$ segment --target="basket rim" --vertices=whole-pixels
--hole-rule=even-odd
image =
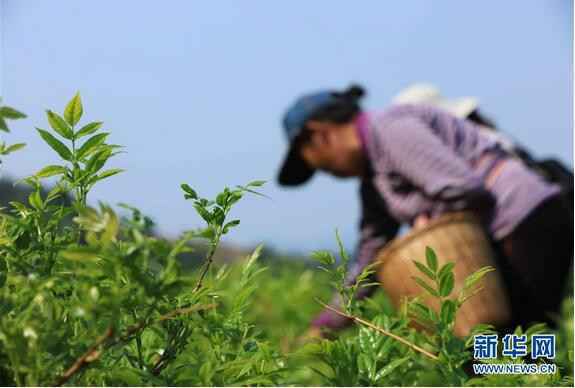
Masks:
[[[417,229],[413,229],[408,233],[403,236],[394,239],[383,247],[380,250],[377,256],[377,261],[383,263],[392,253],[413,240],[438,228],[446,224],[456,222],[468,222],[479,223],[479,219],[472,211],[456,211],[443,214],[437,218],[432,220],[424,226]]]

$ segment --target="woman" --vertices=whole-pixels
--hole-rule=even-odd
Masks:
[[[353,282],[356,275],[376,257],[376,253],[396,235],[401,223],[419,225],[446,212],[468,209],[477,213],[493,240],[501,246],[512,280],[508,284],[516,324],[525,324],[535,321],[549,321],[549,314],[558,310],[572,257],[573,237],[572,222],[566,217],[559,186],[546,182],[503,149],[493,138],[483,135],[478,126],[471,121],[458,118],[444,110],[425,104],[397,104],[381,112],[363,112],[358,103],[364,93],[361,87],[353,86],[342,92],[323,91],[301,97],[287,111],[283,123],[290,145],[288,153],[278,177],[279,184],[293,186],[307,182],[317,169],[342,178],[359,178],[362,209],[359,244],[354,263],[348,274],[348,282]],[[323,311],[312,323],[313,328],[341,329],[350,322],[328,311]],[[360,291],[359,299],[374,291],[374,287]]]

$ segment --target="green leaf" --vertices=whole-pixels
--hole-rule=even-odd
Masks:
[[[95,132],[99,129],[100,129],[103,124],[102,122],[93,122],[84,126],[79,130],[75,133],[74,137],[75,139],[79,139],[83,137],[91,134]]]
[[[96,176],[98,181],[112,176],[122,172],[124,172],[124,170],[119,168],[113,168],[115,169],[110,169],[106,170]]]
[[[455,263],[453,262],[449,262],[442,266],[437,275],[438,278],[440,278],[446,274],[444,273],[450,272],[452,271],[455,265]]]
[[[246,187],[259,187],[263,186],[266,182],[265,180],[255,180],[257,181],[253,181],[247,184]]]
[[[214,238],[215,236],[215,231],[213,227],[209,226],[205,228],[198,234],[198,238],[199,237],[205,238],[210,240]]]
[[[49,123],[52,128],[55,131],[63,137],[70,140],[73,138],[73,132],[69,125],[65,121],[64,119],[57,114],[47,109],[47,114]]]
[[[17,143],[9,146],[2,152],[5,155],[9,154],[25,147],[26,145],[26,143]]]
[[[423,264],[417,261],[413,260],[413,262],[418,269],[418,270],[424,274],[431,280],[435,280],[435,274]]]
[[[5,121],[1,116],[0,119],[0,130],[7,132],[11,132],[10,131]]]
[[[48,132],[42,129],[36,128],[40,135],[49,146],[59,154],[61,158],[68,161],[72,161],[72,154],[70,150],[61,142]]]
[[[486,274],[490,272],[495,271],[495,268],[488,266],[487,266],[480,269],[469,276],[465,279],[464,284],[464,290],[468,290],[470,288],[482,279]]]
[[[225,204],[229,195],[229,193],[225,191],[220,193],[219,193],[216,198],[216,202],[219,206],[224,207]]]
[[[227,223],[226,223],[223,229],[223,233],[226,234],[229,230],[230,229],[240,224],[240,220],[233,220]]]
[[[217,207],[215,207],[212,212],[212,217],[210,218],[215,221],[217,225],[222,226],[225,220],[225,216],[226,216],[224,212],[221,208]]]
[[[43,206],[43,202],[39,190],[35,190],[29,195],[28,200],[29,204],[34,208],[37,210],[42,210]]]
[[[197,204],[195,204],[193,205],[196,210],[196,211],[206,222],[206,223],[210,224],[212,220],[212,216],[206,209],[201,206]]]
[[[53,176],[63,174],[66,172],[66,168],[62,166],[56,165],[50,165],[43,168],[34,175],[35,177],[40,178],[44,178]]]
[[[442,302],[440,314],[441,320],[445,325],[448,325],[454,322],[455,318],[456,310],[456,305],[454,301],[450,300],[445,300],[447,301]]]
[[[23,113],[12,108],[7,106],[3,106],[1,107],[0,108],[0,117],[3,117],[9,119],[20,119],[28,117]]]
[[[211,363],[210,362],[207,362],[203,363],[199,370],[198,374],[200,378],[203,385],[208,386],[213,384],[211,384],[211,380],[213,373],[213,368]]]
[[[181,184],[181,187],[186,194],[185,197],[187,199],[197,199],[198,197],[197,193],[187,184],[183,183],[185,184]]]
[[[438,297],[439,297],[439,295],[436,290],[435,290],[429,285],[421,279],[417,277],[412,277],[413,280],[420,286],[433,296]]]
[[[322,264],[328,266],[335,264],[335,259],[331,253],[327,251],[316,251],[311,253],[311,257]]]
[[[45,200],[46,204],[61,196],[66,193],[65,189],[60,185],[55,185],[50,191],[47,195]]]
[[[250,187],[242,186],[238,185],[237,188],[241,189],[243,191],[269,199],[271,199],[270,197],[264,194],[258,192],[249,188]]]
[[[434,273],[435,271],[436,273],[438,264],[436,255],[432,248],[428,247],[426,247],[426,259],[427,265]]]
[[[93,136],[87,140],[83,144],[77,151],[77,159],[81,159],[92,151],[104,142],[109,133],[104,132]]]
[[[433,321],[433,316],[429,307],[422,303],[414,301],[413,300],[410,304],[409,302],[409,308],[413,314],[414,314],[421,320],[425,322],[429,321]]]
[[[66,259],[76,261],[93,260],[98,258],[99,250],[93,247],[70,247],[65,250],[61,252],[61,256]]]
[[[249,258],[246,262],[243,267],[242,272],[244,275],[248,273],[250,269],[259,258],[261,255],[263,248],[263,244],[259,244],[254,250],[249,257]]]
[[[83,112],[83,108],[80,95],[81,94],[77,93],[68,104],[65,109],[64,113],[64,117],[70,126],[75,126],[78,122],[82,116]]]
[[[446,297],[453,291],[454,285],[454,276],[453,272],[446,272],[439,280],[440,285],[439,286],[439,290],[440,296],[445,297]]]
[[[112,151],[109,149],[104,149],[97,152],[92,155],[86,164],[86,170],[92,173],[96,173],[98,171],[104,166],[106,162],[112,155]]]
[[[530,340],[532,335],[536,334],[540,334],[544,333],[549,330],[549,329],[546,323],[538,323],[531,326],[526,330],[525,334]]]
[[[347,266],[347,264],[349,261],[349,257],[343,245],[343,243],[340,237],[338,228],[337,230],[336,228],[336,238],[339,250],[340,256],[342,260],[344,265]]]
[[[382,384],[383,382],[382,380],[396,369],[411,359],[411,356],[407,356],[402,358],[396,359],[392,361],[383,368],[378,372],[375,379],[378,383],[378,384]]]

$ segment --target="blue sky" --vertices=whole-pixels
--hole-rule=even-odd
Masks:
[[[110,165],[128,170],[95,188],[90,201],[128,202],[154,217],[163,233],[174,236],[184,229],[202,225],[189,204],[183,200],[178,184],[186,182],[208,197],[227,185],[241,184],[257,178],[270,181],[262,190],[273,199],[247,198],[233,212],[243,223],[228,239],[246,245],[263,242],[282,249],[305,251],[334,247],[334,229],[338,226],[349,249],[356,243],[358,215],[357,183],[318,176],[301,190],[283,190],[275,184],[275,175],[286,148],[279,121],[285,108],[300,93],[323,88],[345,88],[352,80],[365,85],[369,94],[364,106],[375,109],[384,107],[399,90],[415,81],[435,82],[447,97],[470,95],[479,97],[483,110],[507,132],[539,156],[556,156],[573,166],[572,113],[572,2],[561,0],[473,1],[381,1],[345,2],[321,1],[125,1],[0,0],[2,50],[0,54],[0,92],[6,103],[27,112],[29,119],[12,124],[13,132],[4,138],[10,142],[25,141],[29,148],[7,159],[4,172],[19,178],[57,160],[32,128],[48,126],[43,111],[48,108],[60,111],[78,89],[83,97],[86,120],[102,120],[111,132],[110,141],[127,147]]]

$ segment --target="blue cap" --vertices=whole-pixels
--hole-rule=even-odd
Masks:
[[[328,91],[322,91],[316,93],[305,95],[297,99],[295,103],[288,109],[284,116],[283,123],[284,128],[288,141],[292,142],[301,132],[305,124],[314,113],[325,106],[330,104],[334,99],[333,94]]]
[[[334,95],[329,91],[322,91],[315,93],[305,95],[297,99],[293,105],[286,112],[283,119],[283,125],[286,136],[289,142],[289,149],[279,173],[278,177],[278,181],[281,185],[290,186],[298,185],[305,182],[316,172],[302,159],[298,149],[294,146],[293,142],[301,133],[307,121],[318,111],[324,107],[332,103],[335,99]]]

